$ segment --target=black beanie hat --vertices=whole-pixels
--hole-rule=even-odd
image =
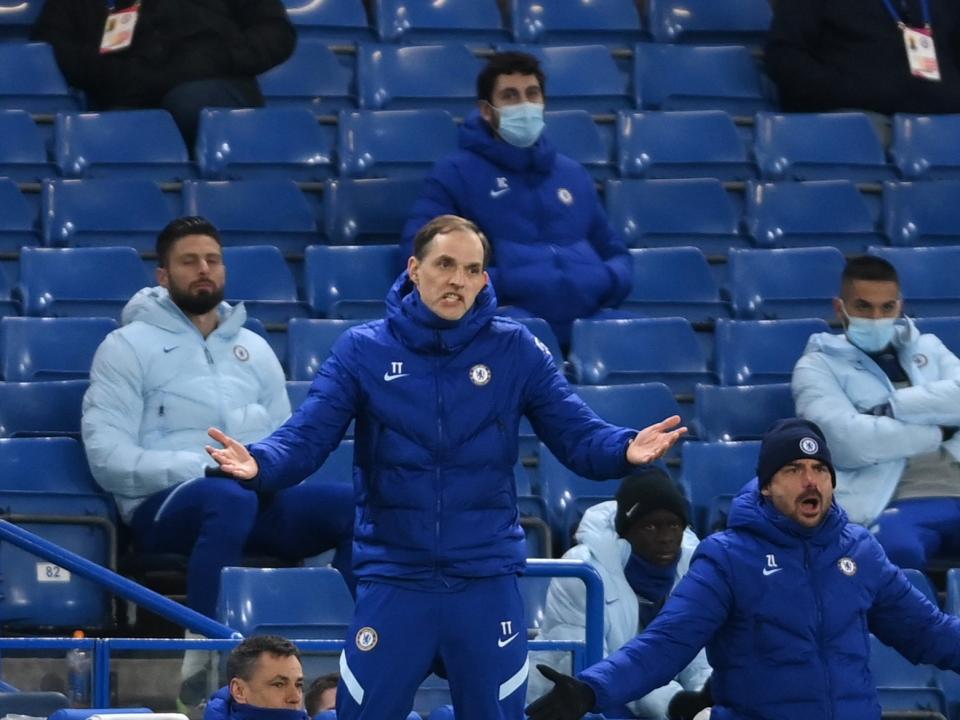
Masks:
[[[814,459],[819,460],[829,467],[835,488],[836,477],[829,449],[822,432],[816,424],[810,421],[798,418],[789,418],[776,421],[763,436],[757,468],[757,475],[760,488],[765,487],[779,470],[788,464],[799,459]]]
[[[667,473],[657,466],[640,467],[632,474],[624,478],[616,494],[617,508],[615,527],[618,534],[622,537],[633,522],[649,512],[664,509],[672,512],[681,518],[685,527],[688,523],[687,502],[679,487]]]

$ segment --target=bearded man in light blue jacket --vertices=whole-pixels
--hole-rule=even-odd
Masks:
[[[960,437],[954,436],[960,423],[960,361],[934,334],[921,334],[910,319],[902,315],[901,287],[894,267],[881,258],[867,256],[851,259],[843,272],[841,294],[833,303],[845,331],[843,335],[813,334],[793,373],[792,386],[798,415],[818,423],[832,448],[837,470],[837,496],[853,521],[868,525],[877,524],[877,536],[891,561],[902,567],[925,569],[929,555],[942,551],[960,553]]]

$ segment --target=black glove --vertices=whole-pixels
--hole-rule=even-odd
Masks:
[[[596,699],[594,691],[586,684],[570,676],[561,673],[546,665],[538,664],[537,669],[542,675],[556,684],[549,693],[527,706],[525,713],[533,720],[578,720],[594,706]]]
[[[710,686],[710,678],[700,691],[678,691],[671,700],[668,707],[668,716],[670,720],[691,720],[703,709],[712,706],[713,702]]]
[[[960,428],[951,426],[940,426],[941,431],[942,435],[942,442],[945,442],[951,439],[957,433]]]

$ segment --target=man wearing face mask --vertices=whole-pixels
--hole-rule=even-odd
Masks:
[[[436,164],[410,214],[402,235],[401,257],[409,257],[414,236],[430,219],[443,214],[457,214],[476,223],[493,244],[493,258],[488,273],[501,305],[513,306],[513,314],[540,316],[549,322],[564,347],[568,344],[572,320],[594,316],[623,317],[610,308],[616,308],[632,288],[632,262],[624,242],[610,226],[592,180],[584,166],[555,150],[549,140],[549,126],[544,133],[545,77],[535,56],[509,51],[493,56],[477,78],[478,109],[467,118],[460,130],[460,150]]]
[[[877,537],[894,564],[924,570],[928,556],[939,551],[960,552],[960,438],[955,436],[960,419],[960,362],[935,335],[919,333],[912,321],[902,315],[901,287],[894,267],[881,258],[866,256],[849,260],[842,276],[841,296],[834,301],[835,310],[845,329],[844,335],[813,334],[793,373],[792,385],[798,414],[819,424],[830,444],[836,464],[838,497],[854,521],[868,525],[877,522]]]

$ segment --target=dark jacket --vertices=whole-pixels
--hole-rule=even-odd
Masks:
[[[106,0],[47,0],[32,32],[32,39],[52,44],[60,68],[69,84],[86,92],[95,107],[157,107],[168,91],[185,82],[215,77],[253,77],[287,60],[295,47],[296,35],[280,0],[141,0],[140,14],[131,46],[124,50],[100,55],[99,48],[108,11]],[[117,0],[118,10],[132,5],[132,0]]]
[[[309,720],[307,713],[303,710],[265,708],[247,704],[237,703],[233,701],[229,691],[229,686],[221,688],[211,697],[204,710],[203,720]]]
[[[945,614],[928,601],[888,559],[874,537],[863,527],[848,523],[845,511],[834,505],[819,528],[805,529],[777,511],[760,493],[754,480],[734,500],[727,530],[702,540],[688,572],[646,632],[579,676],[594,688],[601,709],[643,695],[673,677],[705,645],[713,673],[711,686],[714,702],[711,720],[807,720],[811,718],[879,720],[881,711],[869,664],[870,632],[914,662],[930,663],[946,669],[960,670],[960,618]]]
[[[387,318],[345,331],[322,366],[303,404],[290,420],[268,438],[249,447],[261,469],[254,483],[264,491],[289,486],[310,474],[338,444],[351,419],[356,418],[354,476],[357,505],[353,559],[357,576],[426,581],[439,576],[484,577],[520,572],[525,566],[524,534],[520,526],[513,469],[518,457],[518,427],[521,415],[527,414],[536,432],[553,453],[580,475],[599,479],[623,476],[629,469],[624,453],[636,431],[605,424],[573,393],[546,350],[521,324],[495,316],[496,298],[489,286],[480,292],[473,307],[459,322],[444,321],[427,309],[404,272],[389,294]]]
[[[960,13],[954,0],[928,0],[942,82],[935,82],[913,77],[910,72],[902,35],[883,0],[775,0],[773,20],[765,52],[767,72],[778,86],[781,108],[791,112],[817,112],[845,109],[867,110],[882,113],[960,113]],[[922,27],[921,0],[890,0],[910,27]]]

